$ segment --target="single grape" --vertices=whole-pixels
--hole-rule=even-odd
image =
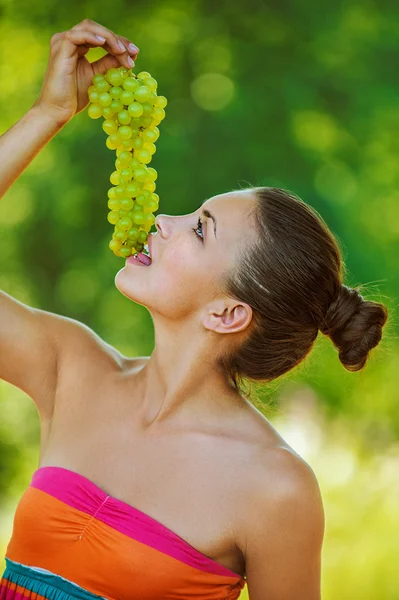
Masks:
[[[148,164],[152,159],[152,155],[146,148],[142,148],[135,151],[135,154],[137,158],[140,162],[144,164]]]
[[[114,111],[112,110],[111,106],[112,105],[108,106],[103,107],[102,114],[106,120],[114,120]]]
[[[148,191],[148,190],[144,190],[137,195],[136,201],[138,205],[143,206],[150,200],[151,200],[151,192]]]
[[[144,213],[142,212],[136,212],[133,218],[133,222],[138,225],[140,225],[144,222],[145,218]]]
[[[96,119],[102,116],[102,107],[97,104],[91,104],[88,109],[88,114],[90,118],[95,119]]]
[[[129,91],[133,93],[138,89],[140,85],[136,78],[132,77],[126,77],[123,82],[121,86],[125,89],[123,90]]]
[[[130,124],[129,124],[132,130],[132,136],[136,137],[140,132],[140,125],[138,125],[134,122],[135,120],[133,117],[131,121]]]
[[[111,87],[109,91],[110,94],[113,99],[120,99],[121,93],[122,95],[123,90],[124,89],[119,86],[115,86],[117,87]]]
[[[129,229],[128,234],[129,238],[135,240],[138,238],[139,234],[139,229],[135,226],[131,226],[133,227]]]
[[[111,175],[110,177],[110,181],[113,185],[117,186],[119,185],[121,181],[120,174],[118,171],[114,171]]]
[[[120,227],[121,228],[126,231],[127,230],[131,228],[133,223],[131,218],[125,216],[119,219],[118,223]]]
[[[120,175],[120,181],[127,184],[128,183],[131,181],[132,177],[132,169],[128,168],[125,168],[121,170]]]
[[[124,185],[119,185],[115,187],[115,197],[120,199],[126,195],[126,186]]]
[[[130,165],[132,169],[133,169],[138,167],[142,165],[141,164],[137,157],[133,156]]]
[[[146,181],[148,176],[148,172],[147,168],[143,165],[139,167],[138,167],[133,171],[134,177],[137,181],[142,182]]]
[[[111,140],[111,136],[108,136],[106,140],[106,145],[110,150],[114,150],[117,149],[118,146],[114,144],[115,143]]]
[[[156,145],[150,142],[145,142],[143,149],[147,150],[152,156],[156,151]]]
[[[153,118],[158,120],[162,120],[165,118],[166,114],[163,108],[156,106],[153,110]]]
[[[100,94],[101,93],[97,90],[95,89],[88,93],[89,99],[92,103],[94,103],[98,102]]]
[[[152,77],[150,76],[143,79],[143,83],[150,91],[155,92],[157,88],[157,81]]]
[[[115,146],[115,148],[120,147],[121,145],[122,139],[119,134],[119,132],[115,132],[117,133],[111,133],[109,137],[111,141]]]
[[[142,138],[141,137],[137,137],[133,140],[132,144],[134,149],[137,150],[143,148],[144,144],[144,142]]]
[[[141,116],[140,119],[140,125],[145,129],[150,127],[152,123],[153,119],[149,116],[150,117]]]
[[[126,139],[122,140],[121,148],[128,151],[131,150],[132,150],[133,146],[132,145],[132,139],[130,138],[128,139]]]
[[[150,215],[146,215],[146,221],[150,223],[151,225],[151,226],[155,224],[155,216],[152,214],[148,214]]]
[[[137,76],[140,80],[142,80],[146,78],[151,76],[150,73],[149,73],[145,71],[142,71],[138,73]]]
[[[115,230],[112,236],[115,240],[120,240],[118,241],[123,242],[127,239],[128,235],[126,231],[124,230]]]
[[[141,133],[141,136],[145,142],[149,142],[154,143],[158,138],[157,139],[157,134],[154,127],[146,130]]]
[[[112,199],[116,198],[115,191],[115,187],[111,187],[108,191],[107,193],[108,197],[108,198]]]
[[[131,255],[131,248],[127,247],[128,246],[124,246],[120,248],[119,252],[122,257],[126,258]]]
[[[149,203],[144,205],[143,210],[144,213],[152,213],[157,211],[159,207],[158,203],[154,201],[150,201]]]
[[[111,102],[110,107],[114,112],[114,113],[118,113],[122,111],[124,107],[120,100],[121,99],[116,99]]]
[[[123,80],[123,76],[121,72],[116,68],[109,68],[105,75],[106,80],[113,86],[119,86],[121,85]]]
[[[141,190],[142,189],[140,184],[136,181],[130,181],[126,186],[126,195],[130,197],[136,197],[137,195]]]
[[[147,190],[151,192],[152,192],[156,189],[156,185],[154,181],[148,180],[143,184],[143,189]]]
[[[119,212],[115,210],[113,210],[108,213],[107,218],[110,223],[114,225],[119,221]]]
[[[109,209],[112,211],[118,211],[121,209],[120,200],[116,198],[112,198],[110,199],[109,199],[107,204]]]
[[[134,97],[138,102],[143,103],[148,102],[150,99],[151,90],[147,87],[145,85],[141,85],[134,93]]]
[[[108,91],[111,87],[109,83],[108,83],[105,79],[97,84],[96,83],[96,88],[99,93],[101,93],[108,92]]]
[[[125,165],[125,166],[131,163],[133,157],[131,152],[124,150],[118,149],[116,153],[117,156],[121,162],[121,164]]]
[[[115,133],[118,129],[118,127],[115,121],[107,119],[102,123],[102,127],[105,132],[110,135],[110,134]]]
[[[133,208],[134,204],[134,201],[129,197],[125,197],[120,200],[120,209],[126,210],[129,211]]]
[[[127,110],[131,116],[136,118],[141,116],[143,112],[143,108],[141,104],[135,101],[130,104],[129,105]]]
[[[148,167],[148,169],[149,177],[150,181],[154,181],[157,179],[158,175],[157,171],[153,168],[152,167]]]
[[[114,239],[111,239],[110,243],[109,241],[109,248],[114,252],[118,251],[121,247],[122,246],[122,242],[118,240]]]
[[[144,117],[148,117],[152,116],[153,110],[153,106],[148,102],[144,102],[143,104],[142,102],[143,111],[143,115]]]
[[[123,90],[123,91],[120,97],[120,101],[124,104],[123,105],[127,106],[133,102],[134,102],[134,97],[133,92],[132,92],[128,90]]]
[[[157,96],[154,102],[155,106],[162,108],[165,108],[167,104],[167,100],[165,96],[159,95],[161,96]]]
[[[132,137],[132,129],[127,125],[126,125],[119,127],[118,132],[118,133],[121,139],[128,139]]]
[[[123,110],[119,112],[117,117],[120,124],[123,125],[127,125],[131,122],[131,118],[132,118],[128,111],[124,109],[125,110]]]

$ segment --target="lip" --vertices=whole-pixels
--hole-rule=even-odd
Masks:
[[[152,235],[151,233],[148,237],[147,241],[151,257],[151,261],[153,259],[152,244]]]
[[[145,266],[143,267],[147,266],[145,265],[138,260],[139,259],[134,258],[134,255],[130,255],[132,256],[127,257],[126,262],[127,264],[131,264],[139,266]]]

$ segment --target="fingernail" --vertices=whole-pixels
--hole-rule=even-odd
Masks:
[[[126,49],[123,43],[119,40],[118,39],[118,44],[123,51],[126,51]]]
[[[129,51],[136,52],[140,51],[139,50],[139,48],[132,43],[130,43],[128,47]]]
[[[102,42],[106,41],[104,40],[106,39],[102,36],[98,35],[96,35],[97,39],[98,39]]]
[[[127,59],[127,60],[130,67],[133,67],[135,64],[131,57],[129,55]]]

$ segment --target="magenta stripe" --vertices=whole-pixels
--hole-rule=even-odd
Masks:
[[[107,494],[93,482],[84,476],[63,467],[53,466],[39,467],[33,474],[30,486],[47,493],[74,508],[92,516],[123,534],[151,547],[197,569],[218,575],[234,577],[241,579],[241,576],[203,554],[159,521],[125,502]]]

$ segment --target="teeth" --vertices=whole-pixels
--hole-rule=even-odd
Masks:
[[[148,243],[145,244],[143,249],[145,249],[149,256],[151,256],[149,248]]]

